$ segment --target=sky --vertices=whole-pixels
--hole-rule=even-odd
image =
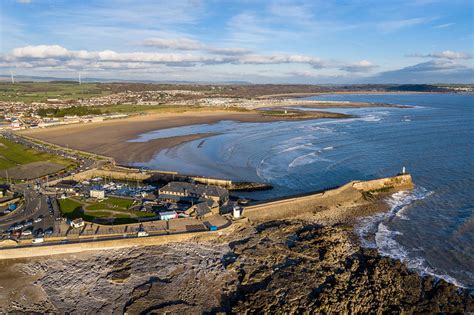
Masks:
[[[216,82],[286,83],[309,84],[384,83],[474,83],[474,4],[472,0],[385,0],[280,0],[155,0],[0,0],[0,74],[9,75],[44,76],[63,78],[74,77],[129,80]]]

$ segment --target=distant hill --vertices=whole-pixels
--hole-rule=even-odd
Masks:
[[[403,84],[405,85],[400,85],[388,87],[387,90],[390,91],[401,91],[420,92],[446,92],[447,90],[441,87],[433,85],[423,84]]]

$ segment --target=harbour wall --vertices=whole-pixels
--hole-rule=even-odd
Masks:
[[[198,183],[209,185],[214,185],[227,188],[232,187],[232,181],[230,180],[205,177],[181,175],[175,172],[157,171],[148,170],[142,171],[131,168],[117,167],[117,166],[110,170],[94,168],[86,171],[49,182],[50,186],[54,185],[61,181],[70,180],[81,181],[96,177],[100,177],[105,178],[123,181],[141,181],[157,179],[162,179],[167,181],[171,181],[175,180],[180,181],[190,179]]]
[[[408,173],[396,176],[367,181],[352,181],[338,188],[304,196],[294,197],[251,206],[245,207],[242,214],[251,221],[256,222],[281,219],[292,217],[305,213],[315,211],[319,208],[324,207],[345,206],[349,206],[353,205],[364,197],[363,193],[380,190],[396,191],[403,190],[408,190],[413,188],[412,178]]]

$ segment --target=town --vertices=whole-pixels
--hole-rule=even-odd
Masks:
[[[74,162],[73,167],[53,173],[41,174],[36,178],[27,177],[21,178],[15,174],[3,176],[7,184],[0,186],[0,229],[4,246],[25,246],[60,243],[71,241],[132,237],[206,231],[214,231],[230,225],[232,220],[239,219],[241,211],[239,203],[244,201],[231,197],[227,188],[206,184],[213,181],[225,186],[231,185],[230,181],[196,178],[174,174],[164,174],[115,166],[113,160],[98,160],[69,149],[52,148],[46,144],[39,144],[10,133],[3,133],[0,140],[12,142],[35,150],[57,155]]]

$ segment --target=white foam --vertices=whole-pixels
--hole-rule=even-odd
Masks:
[[[290,168],[306,165],[313,163],[317,161],[328,161],[327,159],[320,157],[320,155],[321,151],[315,151],[317,152],[313,152],[305,154],[294,159],[293,160],[288,166]]]
[[[380,254],[404,262],[409,268],[418,272],[422,275],[430,275],[442,279],[459,287],[466,287],[454,278],[448,275],[439,273],[431,267],[428,264],[422,257],[415,255],[397,241],[397,237],[404,234],[398,231],[390,230],[386,222],[394,217],[405,219],[410,219],[406,216],[406,212],[415,201],[424,199],[434,193],[432,191],[428,191],[422,187],[418,187],[413,192],[403,191],[395,193],[385,201],[392,207],[388,213],[380,213],[373,216],[361,219],[356,227],[356,231],[361,240],[361,246],[369,248],[377,248]],[[373,239],[369,239],[371,235],[375,235]]]
[[[332,150],[335,148],[333,146],[329,146],[322,149],[325,151]]]
[[[311,143],[307,143],[299,145],[289,147],[289,148],[284,149],[278,152],[278,153],[282,153],[294,151],[300,149],[305,149],[313,147],[313,144]]]
[[[421,274],[422,276],[429,275],[444,280],[457,286],[465,288],[466,286],[461,283],[454,278],[446,274],[441,274],[428,265],[428,263],[421,256],[412,256],[406,248],[396,241],[396,237],[403,234],[399,232],[390,230],[387,226],[380,222],[376,233],[375,238],[377,248],[382,256],[386,256],[395,259],[399,260],[405,263],[409,269],[414,270]]]

